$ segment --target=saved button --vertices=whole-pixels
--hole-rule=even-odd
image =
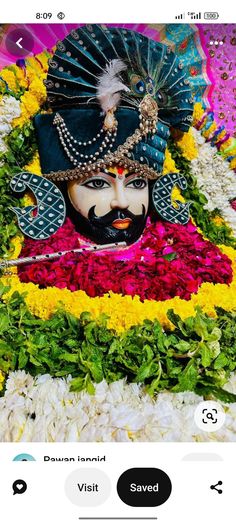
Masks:
[[[127,505],[135,507],[150,507],[159,506],[166,502],[170,496],[172,489],[171,481],[168,475],[162,470],[155,468],[134,468],[124,471],[117,482],[117,491],[120,498]]]

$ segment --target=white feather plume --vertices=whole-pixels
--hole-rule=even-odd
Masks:
[[[97,87],[97,98],[98,98],[102,108],[105,113],[113,108],[118,105],[121,97],[121,91],[131,91],[125,84],[123,84],[119,76],[120,72],[126,70],[126,66],[124,62],[120,59],[113,59],[110,63],[106,65],[106,69],[99,79]]]

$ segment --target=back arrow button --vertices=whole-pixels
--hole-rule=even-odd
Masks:
[[[32,35],[28,30],[22,28],[18,28],[12,31],[11,31],[6,35],[5,40],[5,45],[7,49],[10,54],[19,57],[25,57],[30,54],[33,50],[34,46],[34,39]]]
[[[21,49],[23,49],[23,45],[22,47],[21,43],[23,39],[22,37],[18,39],[16,43],[17,46]]]

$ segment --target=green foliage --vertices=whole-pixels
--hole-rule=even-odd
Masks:
[[[2,257],[7,255],[11,246],[11,240],[19,231],[14,213],[9,209],[14,206],[20,207],[21,201],[13,195],[13,193],[10,187],[10,180],[12,179],[13,175],[19,173],[25,165],[29,163],[32,159],[36,150],[36,145],[34,129],[32,122],[20,128],[14,128],[7,138],[6,143],[8,151],[0,155],[0,256]]]
[[[191,201],[190,213],[196,224],[202,231],[205,236],[212,242],[218,245],[222,244],[236,248],[236,241],[232,234],[231,228],[224,224],[220,225],[215,224],[212,220],[215,216],[221,216],[220,211],[217,209],[211,212],[203,208],[207,201],[206,197],[201,193],[197,186],[197,179],[192,175],[190,167],[190,161],[184,158],[182,152],[171,137],[168,142],[168,147],[179,171],[184,175],[187,181],[188,185],[187,189],[183,191],[183,195],[187,201]]]
[[[219,319],[210,319],[198,308],[195,316],[182,321],[171,309],[167,315],[176,328],[172,331],[164,331],[158,321],[147,320],[141,325],[132,327],[120,336],[114,331],[107,328],[107,316],[102,316],[96,321],[87,313],[83,313],[78,319],[63,310],[59,310],[48,320],[44,321],[37,318],[30,313],[22,296],[15,292],[7,302],[0,300],[0,368],[6,375],[13,370],[24,369],[33,375],[48,373],[54,377],[65,377],[72,374],[71,391],[79,391],[85,388],[91,395],[94,391],[94,383],[98,383],[104,379],[109,383],[125,377],[128,381],[144,384],[150,396],[164,390],[176,392],[185,391],[192,391],[231,402],[236,400],[236,396],[228,393],[223,387],[236,366],[236,328],[234,315],[221,310]],[[7,289],[1,288],[0,295],[4,294]]]

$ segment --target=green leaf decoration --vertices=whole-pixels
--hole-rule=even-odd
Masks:
[[[120,335],[107,327],[108,316],[103,315],[95,321],[89,313],[84,312],[79,319],[60,308],[49,320],[42,320],[31,314],[27,307],[23,296],[15,292],[6,300],[0,299],[0,370],[7,376],[10,371],[22,369],[34,376],[48,372],[52,377],[65,377],[72,376],[71,391],[77,392],[85,390],[90,394],[94,394],[94,384],[105,380],[109,383],[124,378],[130,383],[134,382],[144,385],[147,392],[153,396],[162,391],[193,391],[207,397],[218,398],[225,402],[235,402],[236,396],[223,389],[232,371],[236,370],[236,313],[230,313],[221,309],[217,310],[218,315],[217,319],[210,318],[197,307],[196,315],[183,320],[170,309],[167,315],[173,325],[173,330],[164,330],[158,321],[145,320],[142,325],[136,325]],[[0,294],[5,292],[2,286]]]

